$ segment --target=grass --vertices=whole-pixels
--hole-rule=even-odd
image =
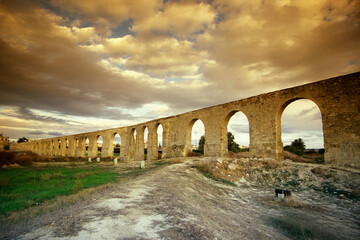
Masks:
[[[68,195],[79,191],[84,188],[88,188],[114,181],[120,174],[106,169],[97,168],[86,169],[88,168],[67,168],[53,167],[35,168],[29,167],[27,168],[14,168],[1,170],[0,175],[0,216],[9,213],[7,212],[15,211],[39,204],[43,202],[54,198],[60,195]]]
[[[204,172],[198,169],[204,176],[210,179],[220,182],[233,186],[237,186],[236,184],[232,182],[222,178],[218,178],[211,174],[212,173]]]
[[[328,240],[335,239],[341,239],[341,237],[336,236],[326,230],[326,226],[321,223],[316,222],[312,219],[308,219],[307,217],[300,214],[292,213],[288,213],[290,214],[285,214],[281,216],[274,216],[269,219],[269,223],[283,232],[287,236],[291,239],[330,239]]]

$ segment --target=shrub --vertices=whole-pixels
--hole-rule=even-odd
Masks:
[[[80,179],[76,179],[72,190],[73,192],[74,193],[75,193],[81,190],[83,187],[82,183]]]
[[[16,163],[18,163],[18,164],[23,166],[27,166],[32,164],[33,160],[31,156],[23,155],[16,159]]]
[[[199,152],[192,151],[188,151],[186,155],[188,157],[198,157],[203,155]]]
[[[15,163],[15,154],[14,152],[10,152],[0,151],[0,166],[4,165],[11,164]]]
[[[316,157],[314,161],[316,163],[324,163],[325,162],[324,157]]]
[[[10,145],[9,144],[5,144],[3,147],[3,148],[5,151],[9,151],[10,149]]]

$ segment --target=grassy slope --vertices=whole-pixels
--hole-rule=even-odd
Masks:
[[[96,186],[113,181],[119,174],[106,169],[82,168],[71,168],[49,167],[39,169],[29,167],[31,168],[21,168],[5,169],[0,171],[0,216],[8,212],[21,209],[29,206],[36,205],[46,200],[52,199],[59,195],[68,195],[85,188]]]

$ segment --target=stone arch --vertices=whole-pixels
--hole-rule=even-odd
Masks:
[[[240,110],[234,110],[232,111],[231,111],[227,114],[222,123],[221,130],[221,156],[226,157],[228,156],[228,134],[227,136],[228,130],[228,125],[231,118],[237,113],[242,113],[246,118],[248,122],[249,126],[249,148],[250,154],[252,149],[251,144],[252,144],[251,139],[250,123],[249,119],[247,115],[244,111]]]
[[[199,118],[193,118],[189,123],[186,128],[185,148],[184,149],[183,155],[186,156],[187,156],[188,153],[192,151],[192,145],[191,141],[192,137],[192,130],[195,123],[196,122],[199,120],[203,124],[205,133],[204,135],[205,135],[204,153],[204,156],[206,156],[206,127],[203,121]]]
[[[298,100],[304,99],[312,101],[318,108],[320,112],[321,116],[322,127],[323,135],[324,147],[325,145],[325,136],[323,126],[323,112],[320,106],[317,102],[317,101],[311,98],[305,97],[295,97],[286,101],[279,107],[275,117],[276,140],[276,159],[279,160],[283,160],[283,147],[282,138],[281,121],[282,115],[286,107],[287,107],[292,103]],[[326,149],[325,147],[325,151],[326,153]]]

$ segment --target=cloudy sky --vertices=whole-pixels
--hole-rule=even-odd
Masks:
[[[280,89],[353,72],[360,71],[360,0],[340,0],[281,0],[277,1],[259,0],[168,1],[162,0],[47,0],[0,0],[0,132],[14,140],[24,136],[31,138],[44,138],[123,126],[180,113]],[[289,124],[283,127],[283,140],[296,138],[300,132],[311,135],[314,142],[322,142],[321,129],[315,129],[316,107],[304,102],[288,113],[287,119],[307,118],[307,124]],[[242,121],[231,122],[231,130],[241,133],[247,132]]]

